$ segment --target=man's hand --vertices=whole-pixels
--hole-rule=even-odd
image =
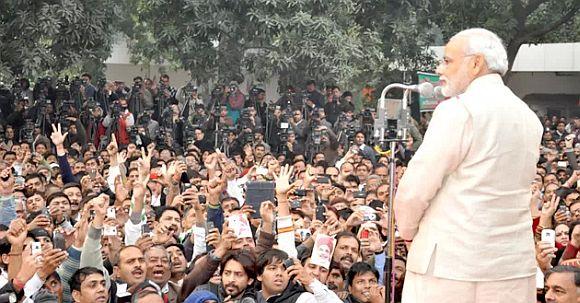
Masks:
[[[236,237],[233,230],[229,228],[227,220],[223,225],[222,232],[222,236],[219,245],[215,246],[216,248],[214,252],[217,257],[222,258],[232,247],[232,245],[236,239]]]
[[[290,185],[290,179],[292,175],[293,171],[293,167],[287,164],[283,167],[282,167],[280,172],[278,175],[274,175],[274,177],[276,184],[276,194],[282,196],[286,197],[286,194],[295,186],[294,184]]]
[[[51,126],[52,126],[52,132],[51,136],[50,136],[53,143],[56,147],[58,152],[61,147],[63,151],[64,149],[64,142],[68,133],[69,132],[63,133],[65,134],[62,133],[61,124],[59,123],[56,127],[53,123]]]
[[[31,250],[30,245],[22,252],[22,261],[20,269],[17,274],[16,277],[18,280],[25,283],[33,277],[40,265],[36,261],[36,256],[31,255]]]
[[[350,215],[346,222],[346,227],[349,228],[355,227],[364,223],[364,217],[363,213],[359,211],[356,211]]]
[[[544,203],[541,210],[542,216],[545,216],[550,218],[555,214],[561,198],[554,194],[551,199],[551,200]]]
[[[154,246],[154,242],[152,237],[146,234],[144,234],[136,241],[135,245],[141,249],[142,251],[146,251],[153,246]]]
[[[381,285],[372,285],[370,289],[369,300],[370,298],[370,303],[383,303],[385,300],[385,287]]]
[[[275,218],[275,212],[276,208],[274,204],[270,201],[265,201],[261,203],[260,208],[260,214],[262,219],[262,223],[265,224],[273,224],[273,222]],[[267,231],[271,233],[271,230]]]
[[[215,247],[219,247],[218,246],[220,242],[220,234],[218,229],[216,228],[212,228],[214,229],[209,230],[207,235],[206,236],[206,243],[211,246]]]
[[[17,246],[22,247],[27,235],[27,227],[25,219],[16,219],[11,222],[6,237],[9,243],[13,246]]]
[[[570,134],[566,136],[564,142],[565,140],[565,147],[566,149],[570,149],[573,148],[573,143],[575,136],[575,134]]]
[[[294,280],[300,282],[305,288],[309,289],[309,285],[314,281],[314,277],[311,276],[304,268],[298,260],[294,259],[294,264],[287,269],[286,271],[289,277],[294,276],[295,276]]]
[[[551,263],[552,259],[556,257],[555,253],[557,252],[557,248],[551,246],[551,243],[546,241],[541,241],[536,244],[536,260],[541,270],[545,272],[551,268]]]
[[[106,148],[108,153],[111,158],[116,157],[116,156],[118,152],[118,147],[116,139],[114,134],[112,132],[111,137],[111,141]]]
[[[43,259],[42,266],[37,272],[39,276],[43,281],[47,279],[56,269],[68,256],[66,252],[59,249],[50,249],[50,250],[43,252]]]
[[[95,211],[95,216],[91,224],[95,228],[99,229],[103,227],[103,225],[105,218],[108,205],[109,205],[108,201],[108,197],[106,194],[102,194],[97,197],[91,200],[92,209]]]
[[[45,228],[50,226],[51,224],[51,220],[47,217],[44,215],[39,215],[33,220],[28,225],[28,229],[29,231],[35,228]]]

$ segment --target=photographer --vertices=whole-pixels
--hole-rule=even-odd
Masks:
[[[103,126],[107,128],[109,133],[114,133],[119,144],[126,145],[130,142],[130,140],[128,129],[134,125],[134,118],[133,114],[129,111],[128,106],[127,100],[123,97],[116,101],[112,104],[111,109],[104,119],[103,122]]]
[[[151,110],[153,107],[153,96],[144,84],[143,77],[138,76],[133,79],[133,85],[130,92],[128,96],[129,102],[129,108],[131,112],[136,113],[140,113],[146,110]]]
[[[227,105],[228,115],[232,120],[235,125],[240,115],[240,111],[243,109],[245,102],[246,97],[240,90],[236,82],[232,82],[229,87],[229,91],[224,100],[222,100],[222,105]]]
[[[325,114],[326,112],[327,119],[331,124],[335,124],[341,112],[342,112],[340,100],[340,88],[337,86],[333,86],[332,89],[332,93],[327,100],[327,102],[324,106]]]
[[[68,126],[67,147],[75,143],[79,144],[82,147],[86,147],[87,141],[86,131],[83,125],[80,120],[73,116],[69,116],[71,117],[66,117],[66,121],[68,122]]]
[[[296,140],[304,144],[306,140],[306,135],[308,132],[308,127],[307,123],[303,118],[302,112],[299,110],[294,110],[293,113],[292,118],[290,121],[290,123],[296,136]]]
[[[306,90],[305,94],[307,95],[309,100],[312,100],[315,106],[318,107],[323,107],[324,103],[324,95],[322,95],[316,88],[316,83],[314,80],[310,80],[306,82]]]
[[[189,82],[184,86],[181,87],[177,90],[176,97],[179,103],[178,103],[180,111],[184,117],[190,116],[194,111],[196,106],[200,105],[204,106],[203,99],[199,97],[198,92],[198,87]],[[186,108],[186,104],[188,105]]]
[[[194,112],[189,117],[189,123],[192,125],[199,125],[207,129],[207,125],[210,118],[206,113],[205,109],[203,104],[196,104],[194,108]]]
[[[119,99],[119,95],[115,92],[116,88],[114,82],[110,81],[106,81],[108,82],[105,82],[101,89],[97,94],[97,101],[98,105],[102,108],[103,112],[108,114],[109,110],[109,105],[112,104]]]
[[[92,99],[96,101],[97,88],[91,83],[92,77],[89,73],[85,73],[81,75],[82,83],[80,87],[80,91],[82,95],[82,99],[87,101]]]
[[[296,94],[296,90],[295,89],[292,85],[288,85],[285,93],[283,93],[281,98],[279,98],[277,102],[275,104],[281,108],[282,110],[286,110],[290,109],[291,110],[300,109],[302,106],[302,99],[300,95],[301,94]]]

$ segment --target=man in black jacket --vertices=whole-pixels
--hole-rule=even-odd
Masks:
[[[264,252],[258,257],[257,266],[258,273],[257,280],[261,282],[261,289],[257,295],[258,303],[293,303],[298,301],[306,303],[309,302],[316,302],[314,295],[306,291],[300,284],[293,282],[284,263],[284,261],[289,259],[288,255],[283,251],[276,249],[272,249]]]
[[[212,292],[219,298],[219,302],[224,302],[228,297],[234,302],[253,303],[257,302],[255,289],[253,284],[256,278],[256,272],[255,268],[256,262],[254,254],[246,250],[234,250],[226,254],[220,262],[220,267],[221,285],[210,283],[199,286],[195,291],[203,290],[207,290]]]

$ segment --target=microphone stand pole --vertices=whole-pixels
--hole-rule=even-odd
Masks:
[[[397,132],[395,138],[385,138],[385,124],[379,129],[379,141],[383,147],[388,141],[390,150],[389,183],[389,194],[387,203],[388,217],[388,238],[386,250],[386,254],[384,270],[385,296],[385,303],[394,303],[395,284],[395,276],[393,270],[393,263],[395,256],[395,223],[393,210],[396,176],[396,156],[395,151],[397,143],[406,142],[407,140],[408,124],[407,126],[408,116],[407,109],[408,99],[411,91],[407,86],[400,84],[391,84],[383,89],[379,103],[379,108],[385,108],[386,104],[385,96],[390,89],[395,88],[400,88],[405,89],[403,97],[401,101],[401,111],[399,115],[399,123],[397,123]],[[386,117],[384,122],[387,123]]]

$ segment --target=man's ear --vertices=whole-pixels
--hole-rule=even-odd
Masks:
[[[262,282],[262,275],[258,275],[257,278],[258,281],[261,282]]]
[[[247,285],[250,286],[254,281],[254,279],[250,278],[248,281]]]
[[[1,258],[1,263],[4,264],[9,264],[10,257],[9,254],[2,254],[0,258]]]
[[[113,273],[111,277],[111,279],[116,280],[117,280],[117,279],[119,275],[119,271],[120,271],[119,267],[115,265],[114,267],[113,265]]]
[[[73,301],[76,302],[81,302],[80,298],[81,296],[80,292],[77,290],[73,290],[71,294],[73,298]]]

